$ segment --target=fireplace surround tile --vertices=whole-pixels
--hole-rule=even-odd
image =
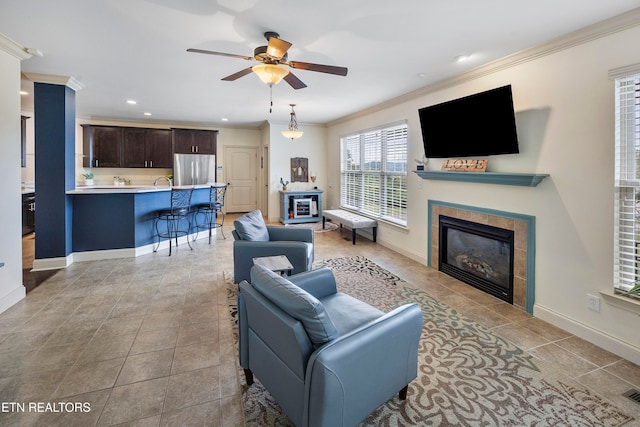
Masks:
[[[513,305],[532,314],[535,291],[534,273],[535,269],[535,217],[516,213],[495,210],[478,207],[455,204],[432,200],[428,200],[428,213],[430,220],[429,234],[428,239],[430,243],[429,248],[428,261],[430,266],[437,268],[439,252],[439,217],[442,215],[506,229],[514,232],[514,278]]]

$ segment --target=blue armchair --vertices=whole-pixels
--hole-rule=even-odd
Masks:
[[[261,266],[251,268],[251,283],[242,281],[238,301],[239,341],[239,359],[249,385],[253,383],[254,374],[279,404],[296,426],[317,427],[355,426],[377,408],[399,393],[400,399],[405,399],[408,385],[417,375],[417,355],[422,326],[422,314],[418,304],[407,304],[385,313],[348,295],[338,292],[333,274],[327,267],[284,278]]]
[[[310,270],[314,259],[314,235],[312,229],[291,228],[280,226],[266,226],[261,211],[256,210],[240,217],[233,222],[235,228],[232,232],[234,239],[233,247],[234,267],[234,282],[239,283],[244,280],[250,281],[250,270],[253,265],[253,258],[280,255],[285,255],[293,266],[292,275]]]

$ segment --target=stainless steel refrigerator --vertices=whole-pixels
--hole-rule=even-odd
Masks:
[[[215,155],[195,154],[174,154],[173,176],[174,186],[184,186],[215,183],[216,179],[216,168]]]

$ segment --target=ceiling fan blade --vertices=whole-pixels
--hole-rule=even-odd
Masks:
[[[234,81],[252,72],[252,67],[250,67],[240,71],[223,78],[220,80],[227,81]]]
[[[291,43],[281,39],[274,37],[270,37],[268,43],[267,50],[267,54],[272,57],[279,59],[283,57],[292,45]]]
[[[301,89],[306,87],[308,86],[293,74],[294,73],[289,72],[284,78],[285,81],[293,88],[297,90],[297,89]]]
[[[320,72],[337,75],[343,76],[347,76],[348,69],[344,67],[316,64],[305,62],[290,61],[288,64],[291,68],[298,69]]]
[[[240,55],[218,52],[206,50],[191,48],[190,48],[186,50],[188,52],[206,54],[212,55],[223,56],[238,58],[248,60],[252,60],[255,58],[251,57],[242,55]]]

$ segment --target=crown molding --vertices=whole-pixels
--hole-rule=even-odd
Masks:
[[[388,100],[368,108],[330,122],[327,126],[332,126],[370,114],[450,87],[488,75],[568,49],[640,25],[640,7],[630,11],[564,35],[537,46],[525,49],[479,66],[467,71]]]
[[[25,48],[16,42],[11,39],[0,33],[0,50],[5,52],[21,60],[31,58],[32,55],[26,52]]]
[[[625,77],[640,73],[640,63],[625,66],[610,70],[608,74],[610,80],[614,80],[618,78]]]
[[[26,73],[22,73],[23,78],[33,82],[52,84],[61,85],[67,86],[75,91],[78,91],[84,88],[84,84],[83,84],[71,76],[64,76],[54,75],[35,73]]]

